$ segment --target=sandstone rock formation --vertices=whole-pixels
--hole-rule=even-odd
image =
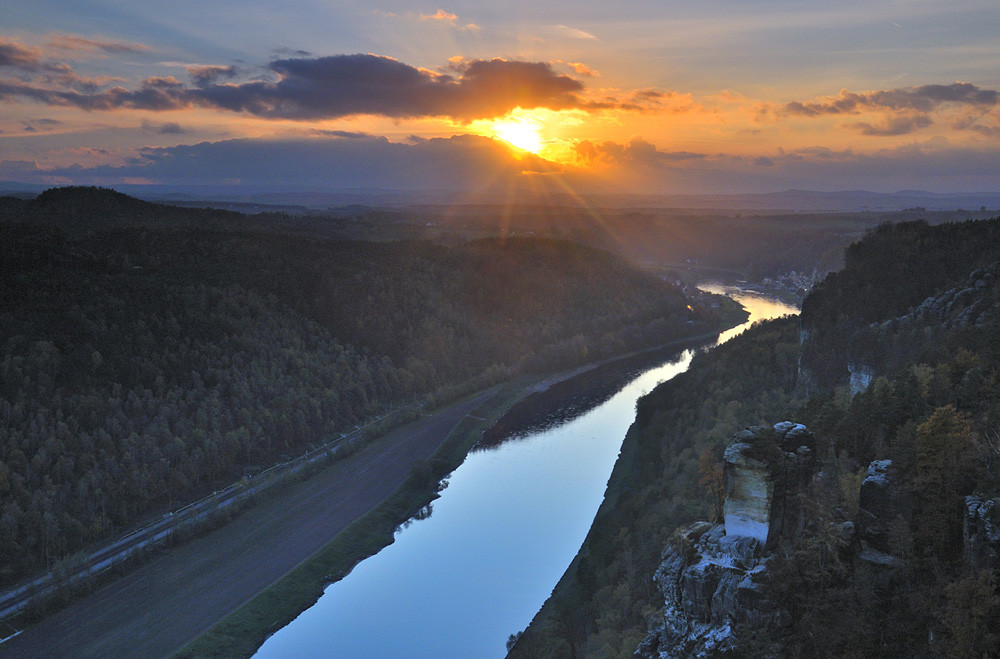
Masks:
[[[804,522],[803,512],[796,495],[807,487],[814,468],[814,438],[805,426],[786,421],[769,428],[756,427],[739,432],[726,450],[724,460],[724,480],[727,496],[724,506],[724,514],[727,535],[754,537],[769,549],[783,533],[796,532]]]
[[[698,522],[675,532],[653,578],[664,599],[663,609],[634,655],[642,659],[660,659],[670,657],[706,657],[737,652],[731,629],[738,624],[759,628],[785,625],[788,617],[778,604],[767,599],[761,585],[772,555],[770,550],[791,534],[798,533],[805,521],[800,499],[814,473],[813,435],[802,425],[783,421],[772,428],[756,427],[739,432],[724,454],[724,478],[727,494],[723,523]]]
[[[899,512],[898,504],[899,490],[895,468],[891,460],[876,460],[870,463],[860,489],[857,521],[858,535],[861,545],[860,558],[871,563],[886,565],[894,565],[898,562],[892,555],[891,541],[889,532],[892,524]]]
[[[963,566],[972,573],[987,569],[996,570],[1000,565],[1000,516],[1000,498],[987,499],[970,495],[965,498],[965,514],[963,526]]]

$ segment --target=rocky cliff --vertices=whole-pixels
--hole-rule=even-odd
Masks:
[[[865,390],[874,378],[900,368],[922,349],[939,341],[944,333],[951,330],[985,326],[990,315],[1000,310],[1000,262],[993,262],[968,274],[962,283],[929,296],[903,314],[881,321],[852,327],[848,324],[824,332],[821,341],[812,340],[813,335],[806,326],[802,332],[803,360],[806,365],[801,367],[798,376],[797,392],[804,396],[815,394],[834,384],[846,385],[852,395]],[[843,374],[840,381],[815,377],[808,364],[822,363],[826,370]]]
[[[654,580],[664,600],[663,607],[634,656],[643,659],[660,659],[670,657],[709,657],[738,651],[732,629],[741,624],[753,629],[782,627],[789,617],[777,602],[769,600],[763,586],[774,550],[784,539],[798,533],[807,520],[801,501],[815,470],[813,434],[804,426],[784,421],[772,427],[754,427],[737,433],[725,452],[723,472],[727,495],[723,522],[699,522],[678,530],[664,550]]]
[[[967,572],[973,573],[983,570],[995,571],[1000,565],[1000,498],[984,498],[980,496],[970,495],[965,498],[965,514],[963,522],[963,565]]]

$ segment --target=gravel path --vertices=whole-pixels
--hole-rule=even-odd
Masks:
[[[427,459],[466,415],[470,414],[493,394],[487,392],[393,431],[362,450],[302,482],[289,487],[242,513],[236,520],[200,538],[162,552],[131,573],[44,620],[0,646],[0,657],[97,658],[138,657],[154,659],[172,654],[317,551],[343,529],[377,505],[405,480],[414,464]]]

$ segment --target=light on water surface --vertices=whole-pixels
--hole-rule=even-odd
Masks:
[[[693,353],[686,350],[677,360],[646,370],[603,404],[566,423],[499,446],[493,450],[473,452],[455,472],[429,518],[413,522],[397,534],[396,542],[357,566],[348,577],[328,587],[318,603],[271,637],[255,656],[264,658],[307,657],[357,659],[393,657],[455,659],[503,657],[508,636],[526,627],[580,547],[599,506],[625,433],[633,420],[636,399],[687,368]],[[750,321],[797,312],[794,308],[756,295],[740,302],[752,312]]]

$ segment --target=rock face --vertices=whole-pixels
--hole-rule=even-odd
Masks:
[[[724,460],[724,480],[727,496],[724,506],[726,535],[757,538],[767,549],[771,547],[783,533],[800,529],[805,520],[796,495],[807,487],[814,468],[814,438],[805,426],[786,421],[769,428],[755,427],[739,432],[726,450]]]
[[[900,495],[896,472],[891,460],[876,460],[870,463],[860,489],[857,528],[861,549],[859,556],[862,560],[881,565],[895,565],[898,561],[893,557],[889,530],[898,513],[898,499]]]
[[[973,573],[986,569],[995,570],[1000,564],[1000,513],[1000,498],[985,499],[970,495],[965,498],[965,514],[963,526],[963,566]]]
[[[849,388],[851,395],[853,395],[866,390],[873,378],[873,370],[867,365],[854,362],[848,363],[849,381]]]
[[[905,319],[915,323],[938,324],[943,328],[954,327],[961,327],[984,324],[987,313],[998,306],[997,297],[992,293],[1000,281],[1000,261],[971,272],[964,285],[949,290],[937,296],[928,297]]]
[[[766,543],[769,531],[770,510],[773,499],[773,482],[769,468],[765,462],[748,456],[752,445],[742,442],[737,442],[727,447],[724,458],[724,479],[726,494],[724,505],[725,530],[727,534],[754,538],[762,543]]]
[[[970,273],[963,284],[928,297],[905,314],[877,323],[857,327],[840,337],[842,344],[852,346],[867,344],[868,348],[852,356],[826,351],[819,345],[808,345],[810,336],[816,337],[815,331],[803,326],[800,336],[804,354],[801,358],[795,393],[801,396],[808,396],[838,384],[849,386],[851,395],[865,390],[874,378],[903,366],[922,346],[932,344],[940,339],[942,333],[957,328],[981,327],[985,325],[989,316],[1000,310],[1000,262],[996,262]],[[812,373],[807,365],[818,360],[809,354],[818,348],[822,353],[821,359],[831,364],[841,363],[843,378],[839,383],[821,380]],[[900,349],[899,336],[908,336],[904,349]]]
[[[756,427],[739,432],[724,454],[724,478],[727,494],[724,523],[698,522],[675,532],[663,554],[653,580],[664,599],[662,615],[657,617],[634,655],[642,659],[664,659],[668,657],[710,657],[723,654],[740,655],[731,631],[737,624],[759,629],[787,624],[788,616],[777,603],[768,600],[761,586],[774,547],[790,534],[798,533],[805,521],[799,501],[814,472],[813,435],[802,425],[783,421],[772,428]]]

